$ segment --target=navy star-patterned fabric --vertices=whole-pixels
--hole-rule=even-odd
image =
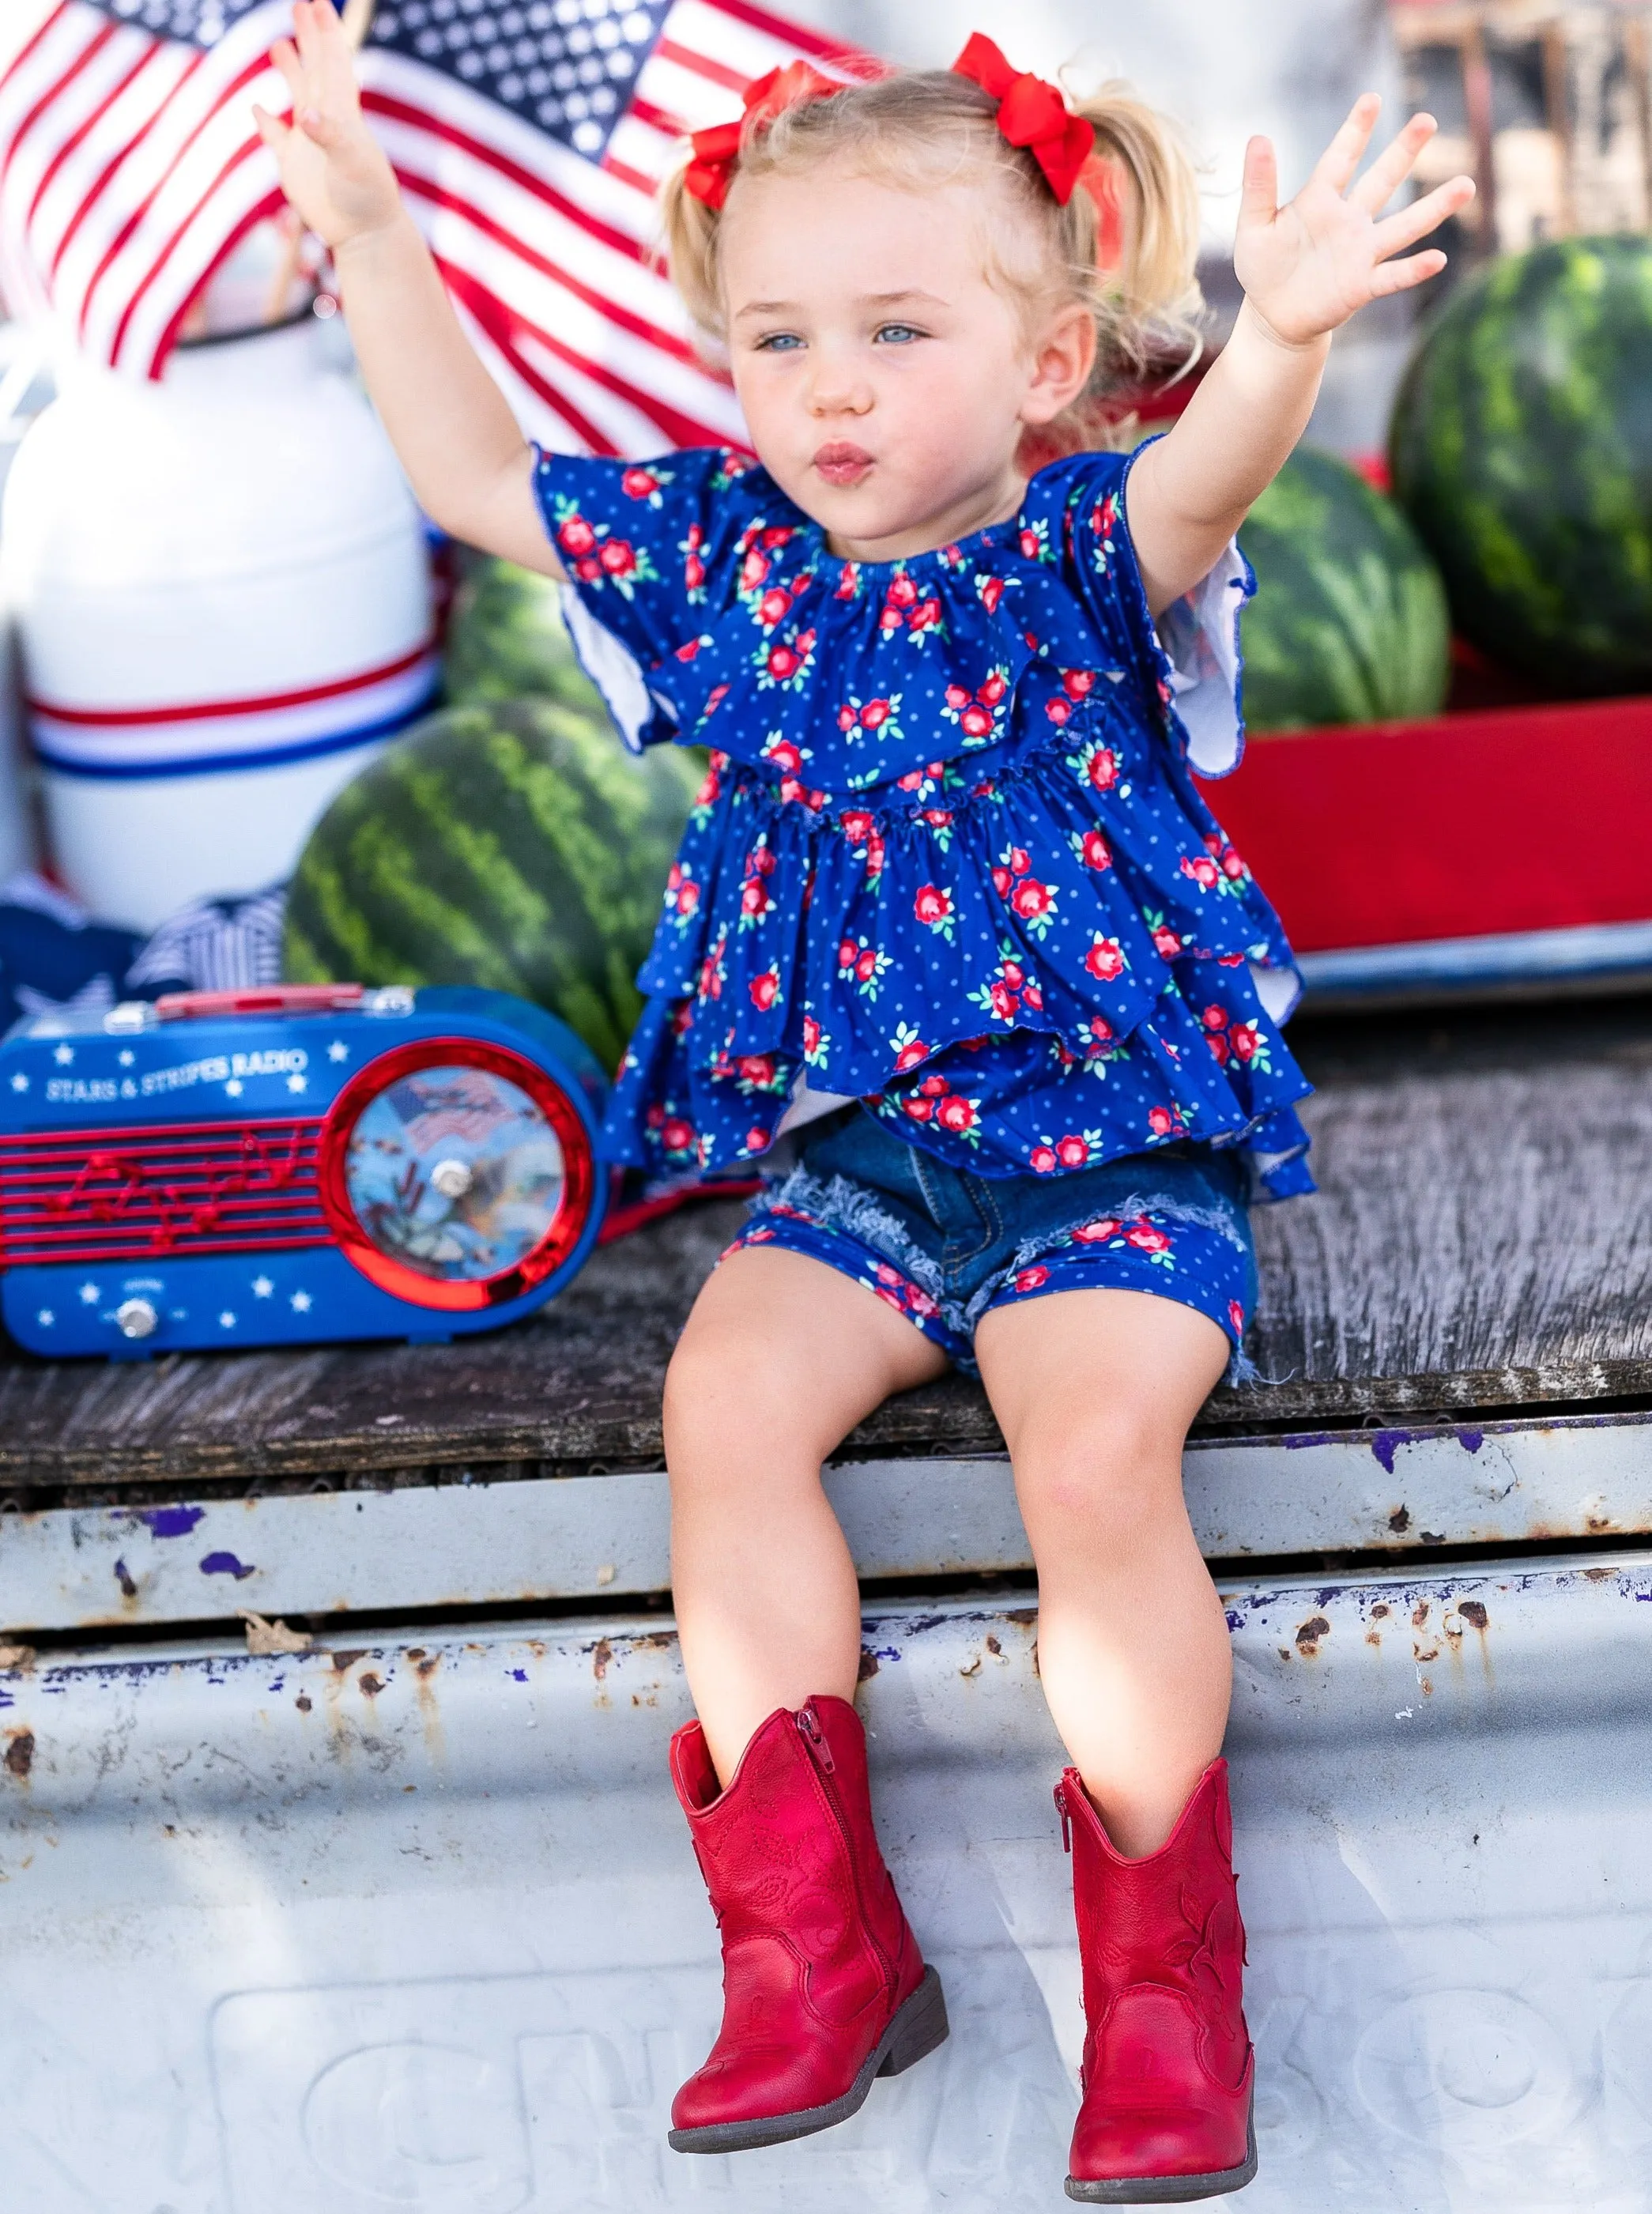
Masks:
[[[1148,612],[1125,520],[1126,456],[1086,453],[1038,471],[1016,520],[897,563],[844,562],[761,468],[727,450],[695,450],[633,465],[541,454],[535,480],[548,529],[572,578],[575,639],[633,745],[671,740],[712,749],[640,985],[649,1001],[621,1069],[603,1137],[609,1159],[655,1170],[724,1168],[765,1152],[796,1092],[860,1098],[891,1130],[953,1166],[986,1176],[1060,1173],[1190,1140],[1245,1149],[1263,1196],[1312,1190],[1295,1104],[1310,1089],[1279,1036],[1295,979],[1279,920],[1212,816],[1189,770],[1221,774],[1239,758],[1237,611],[1251,583],[1237,554],[1163,625],[1174,662]]]

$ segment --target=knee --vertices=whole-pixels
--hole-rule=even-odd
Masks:
[[[1062,1541],[1103,1542],[1111,1551],[1128,1548],[1166,1519],[1184,1520],[1181,1486],[1181,1435],[1169,1430],[1151,1408],[1126,1405],[1090,1412],[1079,1420],[1035,1427],[1012,1454],[1017,1489],[1029,1530],[1058,1535]]]
[[[674,1486],[690,1480],[700,1489],[741,1482],[749,1466],[797,1458],[786,1446],[802,1444],[806,1459],[808,1441],[799,1439],[795,1404],[788,1404],[785,1364],[765,1357],[761,1350],[698,1341],[689,1332],[679,1344],[668,1368],[664,1393],[663,1423],[667,1461]]]

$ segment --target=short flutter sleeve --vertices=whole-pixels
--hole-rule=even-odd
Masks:
[[[677,450],[652,461],[627,462],[537,451],[533,484],[548,535],[568,576],[563,604],[573,644],[587,672],[603,692],[627,746],[633,750],[678,737],[682,720],[677,680],[733,592],[743,541],[782,509],[776,526],[789,535],[799,520],[765,472],[731,449]]]
[[[1068,572],[1093,621],[1112,645],[1119,664],[1134,670],[1147,700],[1168,711],[1169,726],[1190,768],[1203,778],[1222,778],[1237,768],[1243,751],[1239,615],[1255,590],[1255,578],[1236,541],[1231,541],[1205,579],[1154,620],[1148,606],[1129,523],[1129,478],[1147,444],[1128,456],[1098,454],[1077,456],[1065,483],[1062,529]]]

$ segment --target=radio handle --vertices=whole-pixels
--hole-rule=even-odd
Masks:
[[[344,1011],[361,1006],[364,988],[358,982],[318,984],[282,984],[233,990],[197,990],[162,995],[155,1003],[156,1015],[162,1022],[243,1014],[296,1014]]]

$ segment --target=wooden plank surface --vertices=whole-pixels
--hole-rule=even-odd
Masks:
[[[1645,1002],[1602,1009],[1525,1010],[1433,1023],[1323,1024],[1300,1031],[1298,1049],[1323,1087],[1309,1109],[1320,1195],[1257,1212],[1263,1294],[1251,1349],[1267,1382],[1213,1396],[1207,1426],[1300,1427],[1530,1405],[1652,1400],[1652,1018]],[[171,1356],[141,1364],[42,1363],[16,1355],[0,1367],[0,1488],[72,1486],[113,1496],[121,1484],[247,1481],[486,1464],[646,1465],[659,1454],[659,1383],[682,1316],[742,1209],[725,1204],[686,1212],[599,1254],[566,1294],[538,1318],[505,1333],[443,1347],[395,1345],[258,1355]],[[979,1391],[953,1377],[889,1403],[851,1440],[851,1449],[963,1450],[1000,1442]]]

